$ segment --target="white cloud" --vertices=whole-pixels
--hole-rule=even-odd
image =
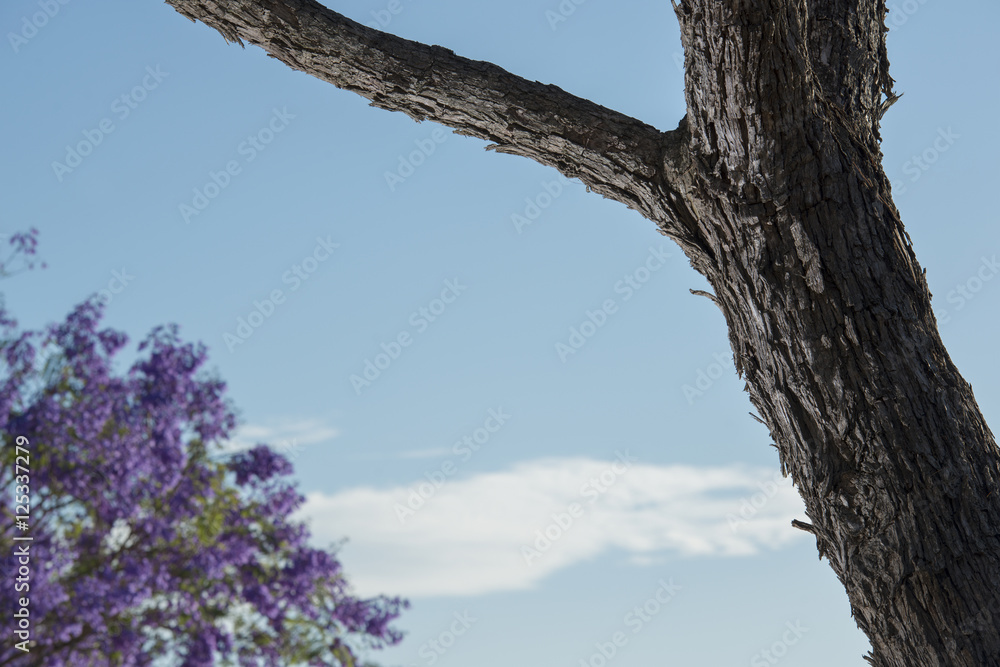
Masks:
[[[316,419],[293,420],[285,419],[271,425],[249,424],[239,427],[232,438],[224,447],[225,452],[234,452],[249,449],[261,443],[269,445],[277,451],[293,458],[303,446],[325,442],[339,436],[339,431]]]
[[[623,550],[635,565],[651,564],[669,556],[744,556],[783,546],[804,534],[789,525],[792,518],[803,518],[803,504],[790,482],[766,469],[743,466],[708,467],[625,464],[604,461],[582,458],[547,459],[523,462],[503,471],[447,479],[437,488],[426,479],[394,488],[355,487],[335,494],[311,493],[300,515],[309,520],[315,543],[325,545],[349,537],[340,555],[360,595],[395,594],[407,596],[469,595],[531,588],[551,573],[612,549]],[[538,537],[547,529],[556,538],[548,545]],[[399,512],[409,504],[417,509],[400,520]],[[576,517],[566,515],[574,502],[580,507]]]

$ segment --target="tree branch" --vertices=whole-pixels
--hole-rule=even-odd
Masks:
[[[812,522],[794,525],[816,535],[818,548],[845,585],[857,622],[873,642],[873,663],[881,667],[932,664],[972,667],[1000,664],[1000,635],[968,631],[971,611],[984,610],[987,627],[1000,627],[1000,535],[1000,453],[969,386],[957,371],[939,338],[926,283],[892,200],[876,142],[881,95],[891,90],[884,36],[885,0],[680,0],[675,4],[685,53],[686,117],[668,134],[556,88],[519,78],[498,67],[366,28],[308,0],[168,0],[180,13],[213,27],[229,40],[256,43],[281,62],[370,99],[373,105],[446,124],[460,133],[487,139],[501,152],[531,157],[642,213],[676,241],[709,282],[727,323],[737,370],[778,448],[783,473],[791,473]]]
[[[418,121],[429,119],[454,128],[457,133],[488,140],[495,151],[528,157],[581,181],[592,190],[629,206],[655,222],[672,238],[685,238],[691,226],[682,220],[690,215],[685,209],[664,216],[663,198],[682,202],[680,178],[685,162],[688,135],[683,125],[672,132],[662,132],[645,123],[566,92],[557,87],[523,79],[491,63],[466,59],[443,47],[426,45],[368,28],[310,0],[166,0],[182,15],[202,22],[218,31],[228,41],[255,44],[288,66],[365,97],[376,107],[403,112]]]

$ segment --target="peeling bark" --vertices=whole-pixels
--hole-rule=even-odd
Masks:
[[[874,645],[868,662],[881,667],[1000,665],[1000,452],[966,382],[952,363],[939,337],[928,290],[881,167],[879,119],[893,93],[885,44],[885,0],[686,0],[675,6],[684,45],[687,114],[676,130],[665,132],[545,84],[527,81],[491,64],[463,58],[446,49],[412,42],[362,26],[310,0],[168,0],[181,14],[217,29],[227,40],[255,44],[291,67],[367,97],[374,106],[445,124],[462,134],[488,139],[496,151],[531,157],[640,212],[678,243],[715,290],[711,297],[725,315],[737,369],[777,444],[782,466],[799,486],[811,523],[795,522],[811,534],[847,590],[855,619]]]

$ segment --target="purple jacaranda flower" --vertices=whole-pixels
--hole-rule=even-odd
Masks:
[[[280,665],[291,655],[310,655],[309,664],[339,665],[354,660],[352,646],[381,647],[399,642],[401,634],[390,626],[408,604],[397,598],[360,599],[353,595],[336,554],[310,546],[308,529],[290,518],[304,500],[291,481],[292,463],[265,445],[231,455],[223,447],[237,425],[235,410],[225,397],[225,382],[206,374],[207,348],[181,340],[177,326],[158,327],[137,346],[138,357],[126,372],[117,372],[113,361],[127,348],[128,338],[121,332],[99,328],[104,306],[96,296],[75,308],[64,321],[40,331],[20,332],[0,301],[0,427],[8,453],[18,436],[26,438],[31,457],[31,653],[24,653],[10,640],[0,645],[0,665],[150,665],[166,656],[176,664],[211,665],[226,659],[242,665]],[[14,586],[20,564],[0,559],[0,602],[8,627],[17,603]],[[18,240],[20,252],[31,256],[36,248],[31,235]],[[0,469],[3,488],[13,485],[13,465]],[[3,505],[5,525],[14,525],[10,505]]]

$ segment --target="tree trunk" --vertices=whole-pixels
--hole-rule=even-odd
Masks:
[[[737,369],[779,448],[782,469],[800,489],[812,524],[803,524],[846,588],[855,618],[874,646],[868,661],[880,667],[1000,665],[1000,452],[972,394],[940,341],[924,275],[914,256],[881,166],[878,128],[884,101],[893,92],[885,46],[885,0],[684,0],[676,9],[684,45],[687,113],[677,129],[666,133],[549,85],[523,80],[492,64],[464,59],[441,47],[423,45],[367,28],[309,0],[168,0],[180,13],[217,29],[227,40],[254,43],[285,64],[371,99],[372,105],[447,124],[459,133],[491,140],[494,150],[531,157],[642,213],[681,246],[695,268],[709,279],[727,323]]]

